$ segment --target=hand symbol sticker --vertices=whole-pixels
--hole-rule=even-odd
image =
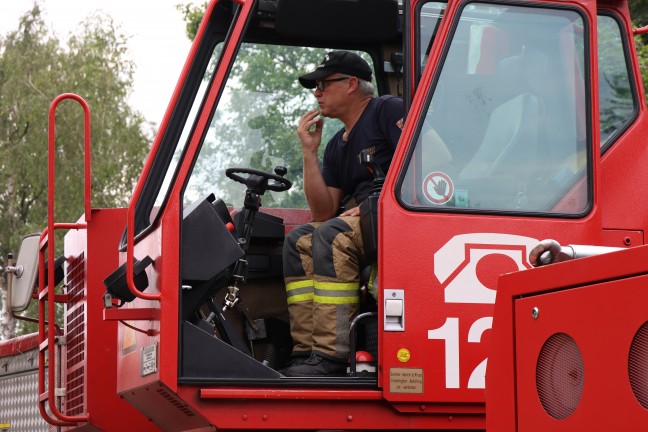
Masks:
[[[452,197],[454,193],[454,186],[452,181],[447,174],[440,172],[432,172],[425,177],[422,187],[425,198],[431,203],[437,205],[441,205],[447,203]]]
[[[434,191],[435,191],[437,195],[444,196],[446,191],[447,186],[447,182],[446,181],[442,179],[434,186]]]

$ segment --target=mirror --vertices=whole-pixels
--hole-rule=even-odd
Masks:
[[[39,234],[30,234],[23,238],[16,262],[14,266],[6,268],[7,273],[10,273],[8,287],[8,296],[12,311],[15,313],[20,312],[26,309],[32,297],[38,271]]]

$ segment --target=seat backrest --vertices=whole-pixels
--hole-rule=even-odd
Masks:
[[[539,52],[523,49],[522,54],[505,58],[498,64],[496,89],[492,92],[501,102],[492,112],[484,135],[480,145],[472,157],[460,172],[460,179],[473,179],[496,175],[504,175],[508,174],[516,176],[528,170],[530,164],[538,153],[543,124],[546,114],[543,100],[534,90],[541,81],[538,76],[546,71],[546,56]]]
[[[525,161],[532,161],[537,154],[539,141],[539,122],[542,117],[542,103],[539,97],[527,92],[514,97],[501,105],[493,111],[483,141],[472,158],[465,166],[460,174],[461,179],[472,179],[495,175],[512,174],[521,170],[526,165]]]

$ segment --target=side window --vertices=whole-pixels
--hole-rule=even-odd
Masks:
[[[447,6],[445,2],[440,2],[435,1],[429,2],[423,4],[418,15],[419,19],[419,36],[417,41],[418,45],[418,57],[420,60],[420,67],[418,75],[420,77],[421,72],[424,68],[430,53],[433,41],[434,41],[441,19]]]
[[[243,43],[229,76],[226,86],[212,119],[184,193],[184,205],[189,204],[212,193],[232,207],[242,207],[245,192],[244,187],[226,177],[225,170],[230,167],[251,168],[272,172],[276,166],[285,166],[288,170],[286,177],[294,183],[290,192],[266,192],[263,199],[263,207],[307,208],[303,187],[303,166],[301,146],[296,135],[297,122],[303,113],[318,106],[312,90],[305,89],[298,84],[298,76],[315,68],[330,49]],[[344,125],[337,119],[324,118],[324,130],[320,150],[323,155],[324,148],[330,137]],[[367,53],[356,52],[372,65],[373,61]]]
[[[598,18],[598,50],[600,123],[601,148],[605,149],[617,132],[629,123],[635,112],[635,98],[630,79],[626,53],[627,49],[624,45],[619,23],[611,16],[601,14]]]
[[[585,64],[584,22],[580,14],[572,10],[470,3],[462,10],[437,81],[430,88],[427,109],[420,125],[416,145],[408,156],[409,162],[399,182],[401,202],[407,207],[434,210],[502,211],[582,214],[589,206],[589,182],[583,181],[588,172],[585,83],[587,75],[581,66]]]
[[[198,88],[198,90],[191,106],[187,122],[185,123],[180,135],[179,144],[175,147],[171,161],[167,168],[161,187],[156,196],[153,208],[149,216],[149,222],[153,223],[168,193],[179,162],[184,149],[183,144],[187,144],[195,120],[208,88],[213,75],[217,60],[219,59],[222,49],[222,43],[219,43],[215,49],[210,59],[206,70]]]

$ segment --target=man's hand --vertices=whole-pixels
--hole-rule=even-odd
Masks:
[[[358,206],[347,210],[341,214],[340,213],[340,217],[347,216],[360,216],[360,206]]]
[[[319,116],[320,112],[317,110],[311,110],[306,113],[300,118],[297,130],[297,134],[300,140],[304,154],[316,154],[321,141],[322,136],[323,120]],[[311,130],[314,124],[314,130]]]

